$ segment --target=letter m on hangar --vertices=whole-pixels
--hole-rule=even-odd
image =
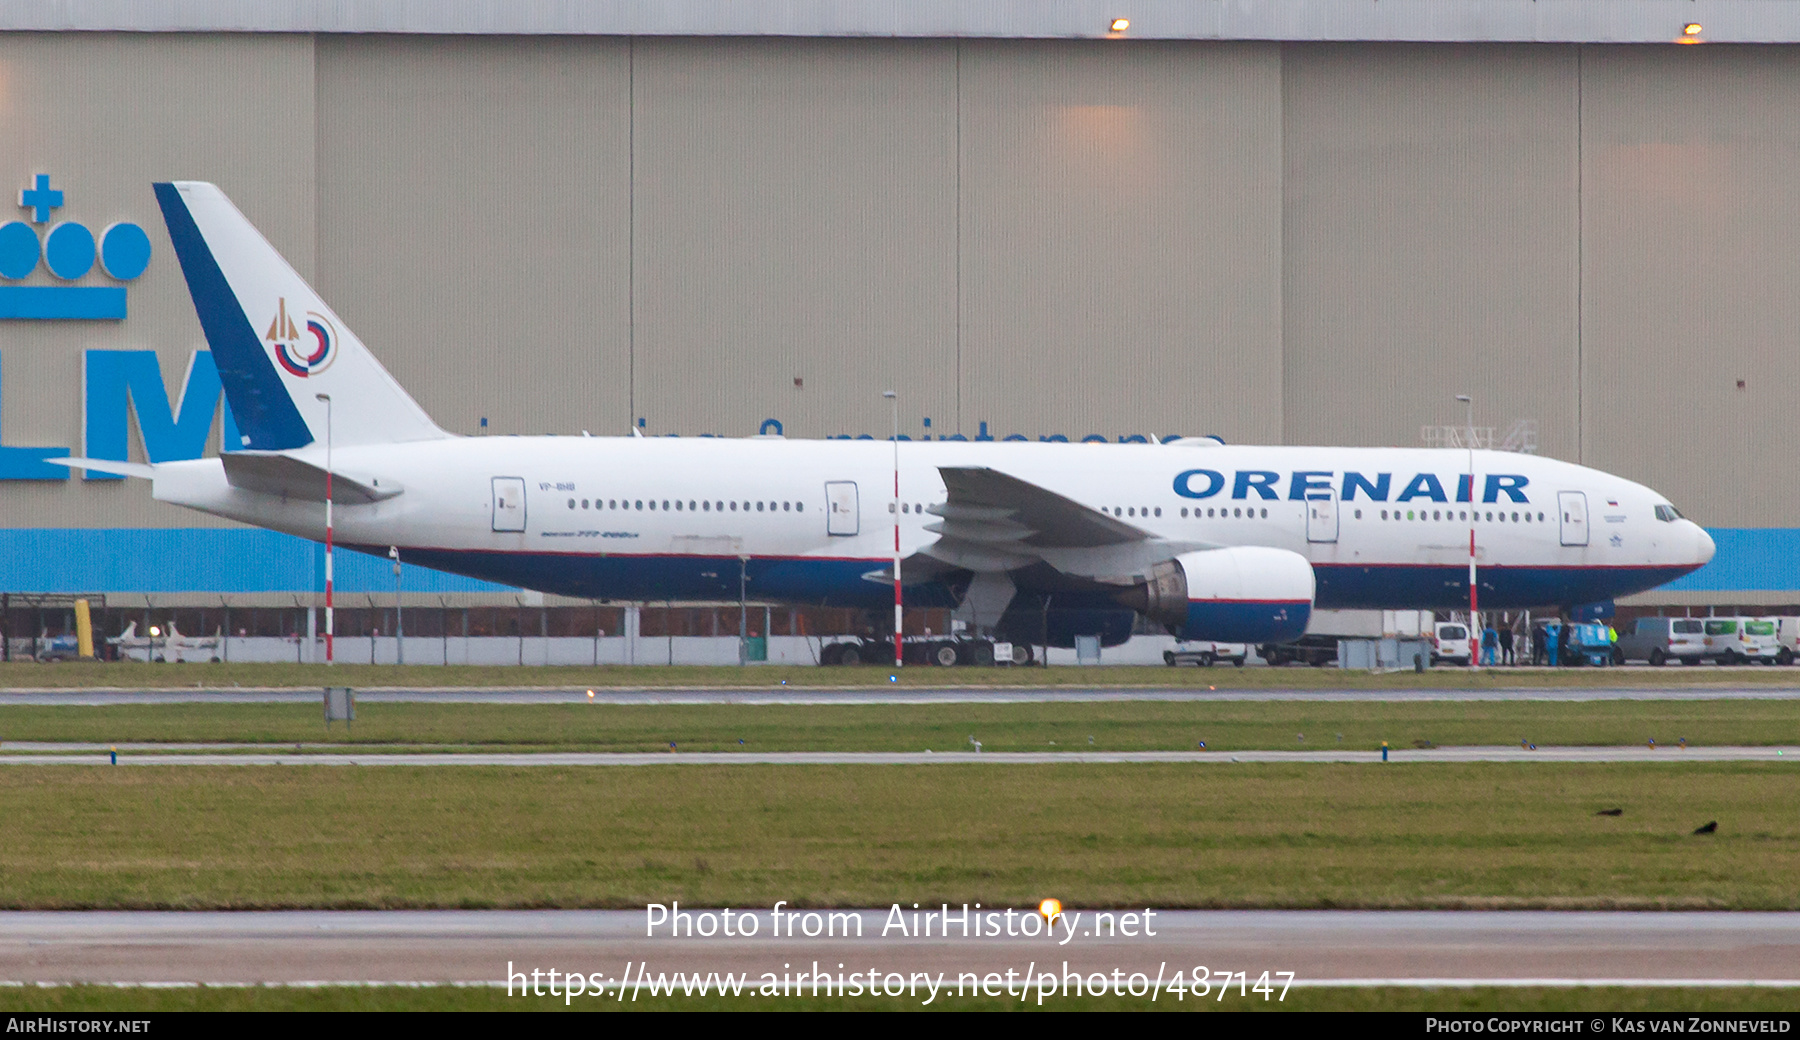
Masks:
[[[130,457],[128,413],[134,415],[146,458],[154,464],[203,457],[216,414],[223,409],[221,445],[223,450],[239,450],[244,446],[228,404],[223,399],[222,386],[210,351],[197,351],[192,355],[180,392],[172,406],[155,351],[127,351],[87,350],[83,357],[84,454],[89,458],[127,461]],[[90,471],[87,480],[124,479]]]

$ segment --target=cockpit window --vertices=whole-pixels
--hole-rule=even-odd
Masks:
[[[1659,504],[1654,507],[1654,515],[1659,521],[1672,522],[1683,518],[1682,514],[1673,506],[1669,504]]]

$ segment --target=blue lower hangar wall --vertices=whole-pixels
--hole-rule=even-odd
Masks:
[[[15,593],[319,593],[324,587],[324,546],[282,533],[253,529],[195,528],[138,529],[0,528],[0,591]],[[1800,528],[1709,528],[1718,548],[1715,559],[1703,569],[1663,587],[1668,591],[1686,593],[1800,591]],[[347,593],[392,592],[393,578],[389,560],[346,551],[336,556],[336,588]],[[510,591],[509,587],[404,564],[402,581],[408,593],[498,593]]]

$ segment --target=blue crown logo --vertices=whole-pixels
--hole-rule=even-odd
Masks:
[[[152,247],[145,231],[136,223],[116,222],[105,227],[97,238],[87,226],[70,220],[53,223],[41,238],[37,226],[50,223],[52,211],[63,207],[64,191],[51,189],[49,174],[36,174],[33,185],[19,191],[19,206],[29,211],[30,222],[17,220],[0,225],[0,286],[0,319],[31,319],[118,320],[126,317],[127,302],[125,286],[65,285],[9,285],[33,274],[42,265],[55,280],[71,283],[86,276],[97,265],[114,281],[129,282],[142,275],[148,264]]]

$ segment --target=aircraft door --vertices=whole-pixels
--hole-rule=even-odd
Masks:
[[[827,500],[827,534],[833,536],[854,536],[859,533],[860,523],[859,497],[857,484],[852,481],[832,481],[825,484]]]
[[[1307,515],[1307,540],[1311,543],[1337,543],[1339,532],[1338,504],[1335,490],[1312,492],[1306,501]]]
[[[526,530],[525,482],[523,478],[513,477],[493,477],[492,482],[492,531],[497,532],[522,532]]]
[[[1587,546],[1589,542],[1588,514],[1585,493],[1577,491],[1564,491],[1557,493],[1560,516],[1561,545],[1566,546]]]

